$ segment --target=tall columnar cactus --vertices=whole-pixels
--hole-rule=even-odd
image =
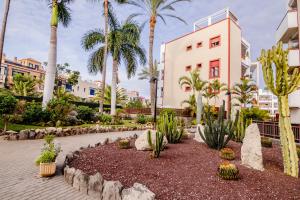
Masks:
[[[241,111],[239,117],[235,133],[234,134],[234,140],[237,142],[242,142],[245,136],[246,129],[251,123],[252,125],[252,119],[247,119],[244,114],[243,111]]]
[[[259,60],[262,65],[264,79],[265,83],[268,88],[272,93],[278,97],[279,107],[279,114],[280,138],[282,149],[283,158],[284,166],[284,173],[294,177],[298,177],[299,170],[298,163],[295,140],[291,125],[289,105],[288,104],[288,95],[297,90],[300,85],[300,74],[298,68],[293,68],[289,67],[287,58],[288,50],[283,50],[281,42],[268,51],[262,50],[261,56]],[[275,69],[275,79],[273,73],[274,67]]]
[[[202,95],[203,97],[202,92],[199,92],[197,102],[197,116],[196,114],[197,118],[197,124],[200,124],[201,123],[201,119],[203,107]]]
[[[178,143],[179,143],[182,137],[184,130],[183,132],[183,128],[179,128],[177,119],[173,114],[169,115],[168,114],[167,112],[160,117],[159,122],[158,130],[165,135],[169,143],[173,144]]]
[[[156,136],[155,143],[152,142],[152,139],[151,132],[150,129],[147,133],[147,137],[149,146],[152,148],[153,152],[152,157],[154,158],[158,158],[160,156],[160,152],[163,151],[164,147],[163,143],[164,135],[161,133],[160,132],[156,132]]]

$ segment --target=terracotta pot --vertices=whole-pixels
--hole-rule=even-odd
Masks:
[[[54,175],[56,171],[56,163],[54,162],[50,163],[40,163],[40,176],[44,177],[48,177]]]

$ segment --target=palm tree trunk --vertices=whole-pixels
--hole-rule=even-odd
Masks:
[[[108,44],[108,0],[104,0],[104,4],[105,22],[105,42],[104,57],[103,64],[102,75],[102,79],[101,90],[99,91],[103,91],[100,94],[99,108],[99,112],[102,113],[103,113],[104,109],[104,93],[106,85],[106,70],[107,64]]]
[[[114,116],[116,115],[116,97],[117,81],[118,66],[118,62],[114,60],[113,63],[112,79],[111,94],[111,115]]]
[[[55,86],[56,67],[57,63],[57,35],[58,15],[58,7],[57,0],[52,0],[52,11],[51,24],[50,43],[48,59],[48,65],[46,71],[45,82],[43,96],[43,108],[47,108],[46,107],[48,103],[51,99],[53,95],[54,86]]]
[[[202,96],[202,91],[199,91],[198,97],[197,100],[197,115],[196,113],[197,119],[197,124],[200,124],[201,123],[201,119],[203,107]]]
[[[152,16],[150,22],[150,26],[149,43],[149,68],[150,74],[153,74],[153,51],[154,39],[155,31],[156,21],[156,17],[154,16]],[[151,113],[154,118],[155,100],[155,83],[154,81],[150,81],[150,90],[151,108]],[[152,78],[151,76],[150,78]]]
[[[2,22],[2,27],[0,35],[0,63],[1,65],[3,51],[5,36],[7,22],[10,6],[10,0],[5,0],[4,14]]]

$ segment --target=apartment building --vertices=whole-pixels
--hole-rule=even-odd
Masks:
[[[0,88],[8,87],[8,88],[12,87],[13,83],[13,77],[17,74],[28,75],[40,80],[44,80],[45,72],[42,66],[41,62],[31,58],[22,59],[18,60],[16,56],[14,59],[8,59],[4,53],[2,60],[0,68]],[[36,91],[41,92],[43,91],[43,84],[37,85]]]
[[[259,89],[258,96],[258,105],[261,110],[267,110],[273,118],[274,117],[275,117],[278,112],[278,100],[276,96],[270,91],[265,89]]]
[[[231,88],[235,83],[240,82],[240,78],[246,76],[250,76],[251,69],[250,49],[250,45],[242,36],[242,32],[237,17],[227,8],[195,22],[193,32],[187,34],[166,43],[161,46],[161,57],[159,66],[162,73],[159,79],[159,89],[158,93],[160,98],[158,101],[161,106],[165,107],[180,108],[184,107],[181,102],[189,98],[192,93],[192,89],[188,87],[180,88],[178,82],[179,78],[185,75],[189,75],[192,70],[196,69],[200,70],[201,80],[210,81],[217,79]],[[231,96],[222,92],[216,102],[217,106],[221,104],[222,100],[226,100],[226,111],[230,106]]]
[[[299,40],[300,34],[299,36],[300,28],[299,24],[300,22],[300,0],[287,0],[287,11],[283,18],[280,22],[276,31],[276,42],[281,42],[287,47],[289,51],[288,57],[289,67],[300,67],[300,59]],[[292,123],[300,124],[300,89],[293,93],[289,97],[289,103],[291,114],[291,119]]]

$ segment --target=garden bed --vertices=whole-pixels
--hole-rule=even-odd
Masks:
[[[81,170],[90,175],[100,172],[106,180],[119,180],[126,188],[137,182],[145,185],[156,194],[156,198],[164,200],[175,199],[279,199],[300,199],[300,179],[284,176],[282,163],[281,152],[278,146],[270,149],[264,148],[263,151],[265,171],[262,172],[246,168],[240,164],[240,144],[232,142],[228,145],[236,152],[237,158],[233,162],[239,167],[240,173],[240,179],[236,181],[225,181],[220,179],[217,175],[217,170],[218,164],[222,161],[219,157],[219,152],[208,148],[205,144],[200,144],[192,140],[185,140],[183,143],[174,145],[169,144],[168,149],[162,152],[160,159],[150,159],[150,152],[136,151],[135,148],[120,150],[116,143],[83,150],[78,157],[70,162],[69,166]],[[133,147],[135,141],[131,141]]]

